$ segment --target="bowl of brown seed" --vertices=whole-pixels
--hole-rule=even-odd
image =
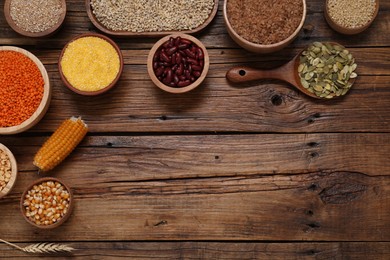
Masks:
[[[150,51],[148,56],[147,65],[148,73],[151,79],[156,86],[165,91],[178,94],[187,92],[192,90],[199,86],[205,79],[209,69],[209,56],[205,46],[197,39],[193,36],[181,33],[175,33],[177,34],[168,35],[157,41]]]
[[[23,216],[27,222],[36,227],[44,229],[51,229],[59,226],[67,220],[71,214],[74,205],[72,192],[68,185],[67,185],[62,181],[56,178],[50,177],[46,177],[37,180],[28,186],[22,195],[20,203],[21,211]]]
[[[281,1],[253,0],[224,0],[223,14],[226,27],[229,34],[235,42],[246,50],[257,53],[271,53],[283,49],[293,41],[298,35],[303,26],[306,15],[306,0],[285,0]]]
[[[360,33],[366,30],[372,23],[375,19],[378,13],[379,9],[379,0],[346,0],[342,1],[332,0],[326,0],[325,7],[324,15],[327,22],[331,28],[338,32],[342,34],[351,35]]]
[[[4,12],[6,20],[10,27],[16,32],[24,36],[33,37],[47,37],[58,31],[63,23],[66,15],[66,0],[5,0],[4,7]]]
[[[7,195],[12,189],[16,181],[17,175],[17,165],[16,160],[14,156],[10,150],[4,145],[0,143],[0,198],[1,198]]]

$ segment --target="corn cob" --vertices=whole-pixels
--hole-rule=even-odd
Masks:
[[[74,149],[81,141],[84,137],[88,130],[87,126],[81,118],[72,117],[69,119],[65,120],[40,149],[35,156],[33,164],[38,167],[40,171],[46,172],[51,170],[64,160]]]

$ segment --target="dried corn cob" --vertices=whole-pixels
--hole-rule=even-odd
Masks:
[[[88,130],[87,126],[81,118],[72,117],[72,118],[65,120],[60,126],[53,134],[44,144],[34,157],[34,165],[38,167],[40,170],[45,172],[51,170],[64,160],[74,149],[81,141],[84,137]]]

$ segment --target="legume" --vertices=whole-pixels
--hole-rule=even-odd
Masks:
[[[41,32],[47,30],[57,24],[64,7],[60,0],[12,0],[10,3],[10,15],[13,20],[17,26],[26,31],[31,32]]]
[[[60,63],[62,71],[67,81],[74,87],[82,91],[97,91],[103,89],[112,83],[119,72],[120,66],[120,61],[119,56],[115,48],[107,41],[101,38],[93,36],[79,38],[70,43],[66,48]]]
[[[11,178],[12,171],[11,162],[6,152],[0,149],[0,191],[2,191],[6,186],[10,180]]]
[[[49,181],[45,181],[37,185],[34,185],[26,194],[24,198],[23,205],[25,208],[25,213],[28,219],[38,225],[50,225],[55,223],[59,221],[66,214],[69,209],[70,198],[70,194],[68,190],[62,184],[58,182]]]
[[[302,19],[303,13],[303,4],[302,0],[281,0],[277,1],[269,0],[229,0],[227,3],[227,16],[230,23],[235,32],[245,39],[251,42],[265,45],[277,43],[289,37],[298,27]]]
[[[363,26],[369,23],[373,18],[376,6],[375,0],[345,0],[341,1],[337,0],[328,0],[327,4],[329,15],[333,21],[341,26],[348,28],[358,28]]]
[[[188,39],[184,39],[179,36],[175,38],[172,37],[161,46],[156,52],[153,59],[153,67],[155,74],[160,81],[166,85],[172,87],[186,87],[198,79],[202,72],[204,65],[204,54],[201,48]]]
[[[190,30],[199,26],[205,22],[209,16],[213,8],[214,4],[214,0],[200,0],[194,1],[178,0],[174,1],[170,0],[160,0],[156,1],[144,0],[118,0],[114,1],[100,0],[91,0],[91,5],[93,13],[99,22],[107,28],[116,31],[143,32],[168,31],[177,31]]]
[[[35,63],[25,55],[15,51],[0,51],[0,127],[9,127],[18,125],[30,118],[37,109],[42,99],[44,90],[44,81],[41,72]]]

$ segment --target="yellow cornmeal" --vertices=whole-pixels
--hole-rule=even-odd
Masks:
[[[63,73],[68,82],[74,87],[82,91],[98,91],[108,86],[116,77],[119,72],[120,64],[119,56],[115,48],[107,41],[97,37],[91,36],[80,38],[70,43],[66,49],[61,60],[61,65]]]

